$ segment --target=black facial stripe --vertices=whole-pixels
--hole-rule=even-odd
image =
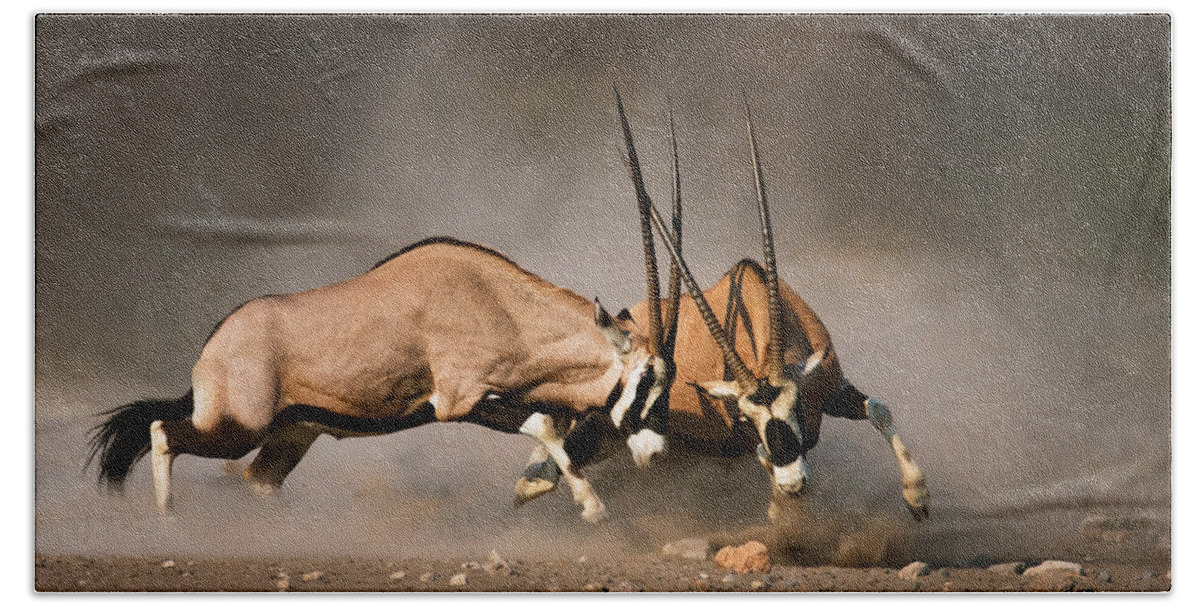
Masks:
[[[782,389],[774,386],[767,382],[760,382],[759,388],[747,398],[753,403],[760,406],[768,407],[772,404],[782,391]]]
[[[773,418],[766,423],[764,434],[769,461],[776,466],[784,466],[794,462],[802,455],[801,443],[789,425],[781,420]]]
[[[650,388],[654,385],[655,376],[652,368],[647,368],[646,373],[642,374],[635,389],[635,396],[630,406],[625,412],[618,428],[625,434],[632,434],[645,427],[644,423],[641,419],[641,413],[646,401]]]

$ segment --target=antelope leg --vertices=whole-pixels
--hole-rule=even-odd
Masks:
[[[518,507],[557,488],[560,477],[560,471],[544,445],[538,444],[531,453],[528,464],[521,478],[517,480],[514,489],[514,507]]]
[[[287,476],[298,464],[310,447],[320,435],[320,431],[306,424],[293,424],[280,429],[268,437],[252,462],[242,473],[243,479],[251,485],[257,493],[264,496],[272,494],[280,487]]]
[[[881,433],[892,449],[901,469],[903,484],[903,497],[912,515],[918,522],[928,518],[930,496],[924,475],[897,434],[890,410],[880,400],[868,399],[865,405],[868,417],[875,428]]]
[[[604,519],[607,515],[605,506],[589,483],[572,463],[564,446],[565,440],[559,433],[551,417],[540,413],[534,413],[520,426],[520,432],[534,438],[544,448],[558,467],[572,492],[575,502],[583,506],[581,517],[591,523],[596,523]]]
[[[588,415],[580,422],[574,425],[563,439],[565,451],[576,469],[581,468],[610,457],[614,452],[616,444],[614,440],[616,434],[606,415],[594,413]],[[561,476],[561,471],[544,446],[538,445],[530,456],[529,464],[516,484],[514,494],[514,505],[519,506],[555,489]]]

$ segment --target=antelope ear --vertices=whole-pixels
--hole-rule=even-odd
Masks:
[[[736,399],[740,397],[740,388],[736,381],[707,381],[698,383],[698,384],[707,394],[714,398],[721,399]]]
[[[621,310],[618,314],[616,318],[618,321],[627,322],[632,322],[633,320],[632,316],[627,308]]]
[[[612,317],[603,307],[600,303],[598,297],[595,300],[595,323],[597,327],[605,336],[619,353],[623,355],[628,353],[632,347],[632,342],[628,333],[620,329]]]

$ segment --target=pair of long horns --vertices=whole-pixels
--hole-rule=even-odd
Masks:
[[[680,283],[680,268],[676,262],[672,263],[670,272],[666,328],[664,335],[657,259],[650,217],[653,204],[645,186],[630,128],[619,92],[614,86],[614,92],[628,152],[628,162],[638,203],[647,282],[649,338],[649,353],[669,361],[673,361],[678,325],[678,313],[681,294]],[[680,250],[682,246],[682,222],[681,185],[673,115],[669,113],[670,129],[673,159],[673,200],[672,229],[668,247]]]
[[[653,223],[667,247],[673,262],[672,271],[678,270],[710,333],[721,349],[726,363],[743,391],[752,392],[760,386],[759,380],[736,352],[731,337],[727,335],[708,303],[682,256],[679,220],[680,208],[678,158],[673,119],[670,124],[674,167],[675,220],[673,229],[668,229],[645,190],[629,124],[619,94],[614,87],[618,109],[626,143],[630,168],[638,198],[643,228],[643,241],[647,255],[647,272],[649,278],[654,253],[652,237],[649,233],[649,224]],[[767,348],[767,368],[769,380],[776,384],[783,378],[782,337],[782,309],[772,232],[761,164],[759,160],[748,100],[744,98],[746,109],[747,130],[758,201],[768,298],[770,333]],[[653,335],[656,321],[661,326],[661,318],[657,319],[658,299],[652,296],[650,322]],[[674,305],[676,321],[678,304],[676,299]],[[657,282],[653,289],[657,294]]]

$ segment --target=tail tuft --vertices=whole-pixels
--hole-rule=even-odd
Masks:
[[[160,400],[141,400],[106,411],[99,414],[108,418],[93,427],[89,437],[90,453],[85,465],[85,470],[98,457],[99,466],[98,483],[107,486],[109,490],[121,492],[125,480],[132,466],[149,452],[151,442],[149,427],[156,420],[180,420],[191,416],[194,407],[193,392],[189,392],[180,398]]]

